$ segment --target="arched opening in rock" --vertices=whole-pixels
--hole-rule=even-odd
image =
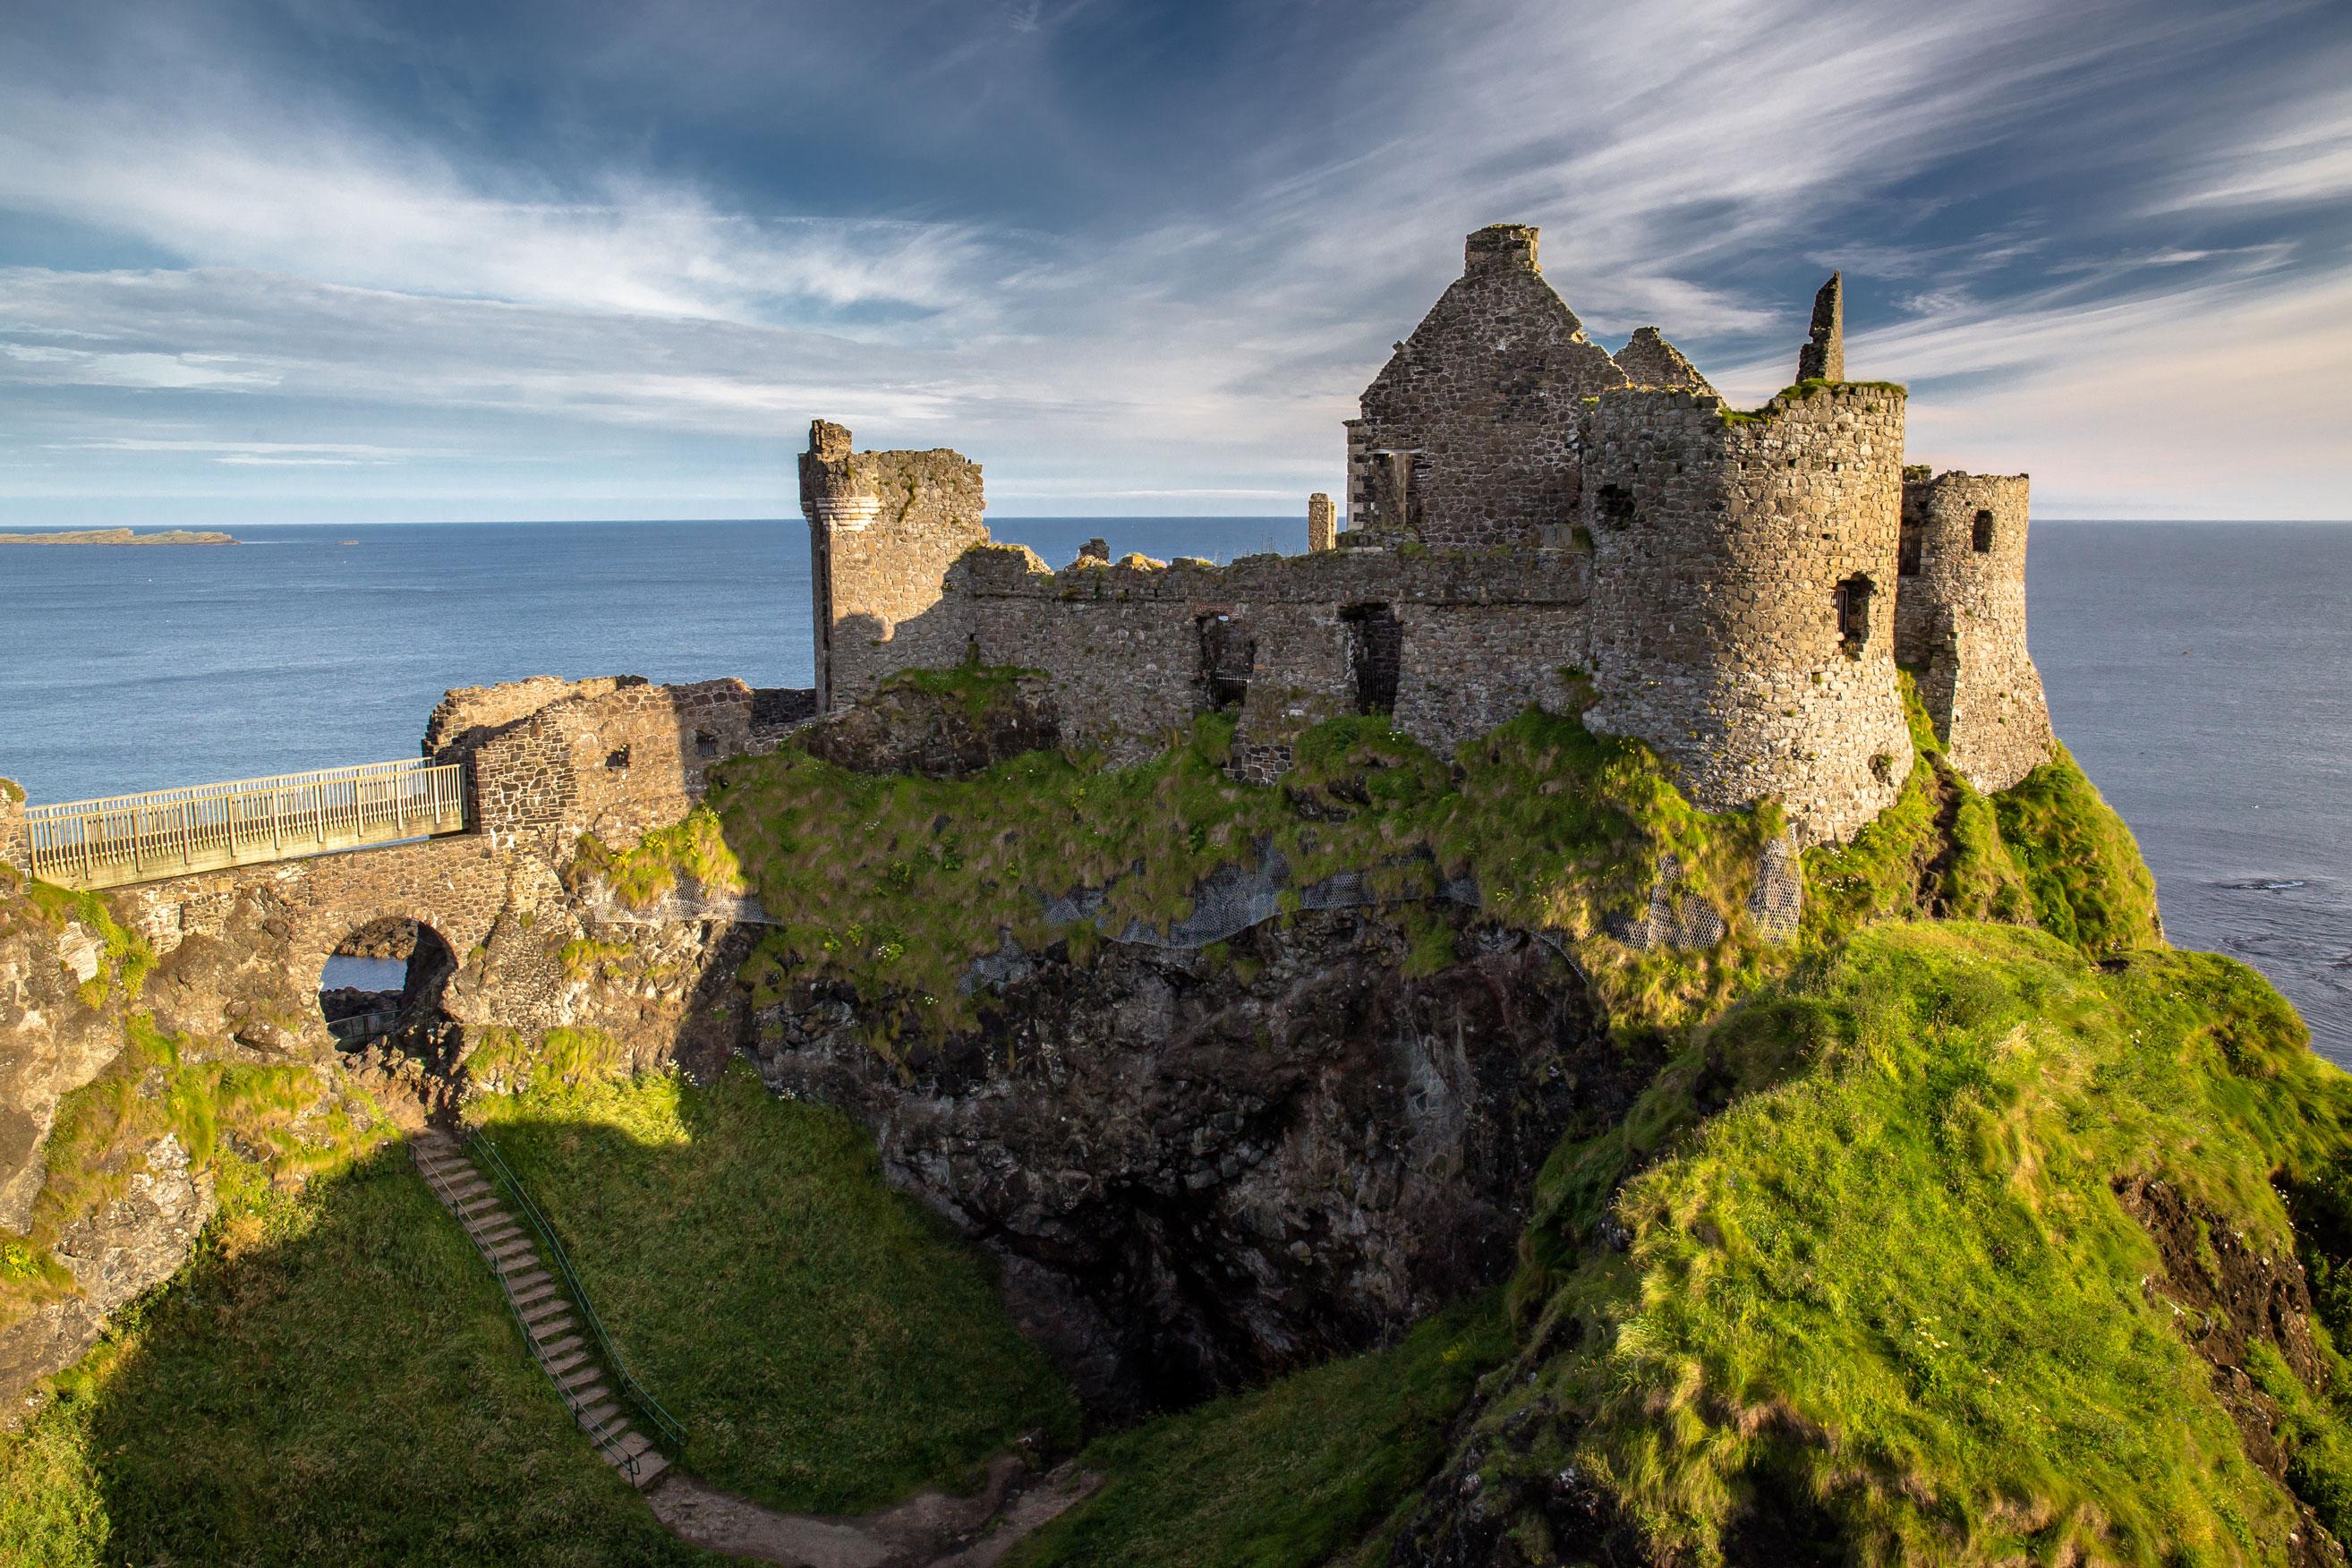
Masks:
[[[319,998],[321,1013],[339,1048],[355,1052],[381,1045],[400,1054],[435,1060],[452,1026],[442,1007],[443,994],[458,964],[450,944],[428,925],[407,918],[388,917],[354,929],[337,944],[322,971]]]

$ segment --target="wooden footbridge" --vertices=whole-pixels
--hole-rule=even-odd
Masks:
[[[23,812],[29,868],[36,878],[63,886],[95,889],[157,880],[192,873],[400,843],[464,832],[469,827],[465,763],[411,760],[222,783],[84,801],[26,806]]]

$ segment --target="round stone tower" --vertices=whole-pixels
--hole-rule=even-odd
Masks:
[[[1899,553],[1895,658],[1914,671],[1921,699],[1955,768],[1981,791],[2008,789],[2050,757],[2053,738],[2043,689],[2027,647],[2025,579],[2029,509],[2028,476],[1985,476],[1955,471],[1931,476],[1923,468],[1906,472]]]
[[[1777,797],[1802,844],[1846,840],[1894,799],[1914,760],[1895,671],[1895,609],[1906,394],[1883,384],[1819,384],[1785,393],[1754,415],[1730,414],[1717,397],[1674,388],[1602,392],[1584,417],[1582,518],[1594,543],[1589,663],[1601,700],[1585,717],[1593,730],[1642,739],[1679,768],[1684,791],[1705,809],[1724,810]]]

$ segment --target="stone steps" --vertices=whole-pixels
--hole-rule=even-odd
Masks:
[[[535,1359],[602,1458],[642,1491],[672,1466],[646,1436],[631,1426],[578,1328],[569,1298],[540,1258],[535,1244],[456,1141],[436,1131],[411,1139],[412,1159],[437,1199],[452,1213],[499,1279]]]

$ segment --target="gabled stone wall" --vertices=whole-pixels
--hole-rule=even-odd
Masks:
[[[1475,550],[1538,542],[1573,520],[1579,493],[1578,412],[1581,399],[1626,384],[1626,376],[1609,354],[1587,338],[1578,319],[1542,277],[1537,262],[1537,230],[1524,226],[1498,225],[1475,232],[1465,241],[1465,272],[1447,290],[1362,395],[1361,416],[1348,426],[1348,542],[1398,543],[1412,541],[1442,550]]]
[[[1718,398],[1640,389],[1601,395],[1586,419],[1583,517],[1594,542],[1591,668],[1602,700],[1584,718],[1595,730],[1641,738],[1681,767],[1685,793],[1716,811],[1778,797],[1803,843],[1844,839],[1892,801],[1913,761],[1894,665],[1894,605],[1906,395],[1898,387],[1853,383],[1784,395],[1755,416],[1726,417]],[[1841,627],[1841,584],[1869,585],[1854,628]]]
[[[2053,739],[2043,688],[2027,646],[2025,586],[2030,484],[2026,477],[1914,472],[1906,476],[1904,492],[1895,657],[1914,671],[1922,700],[1955,767],[1977,787],[1989,792],[2009,788],[2050,757]]]

